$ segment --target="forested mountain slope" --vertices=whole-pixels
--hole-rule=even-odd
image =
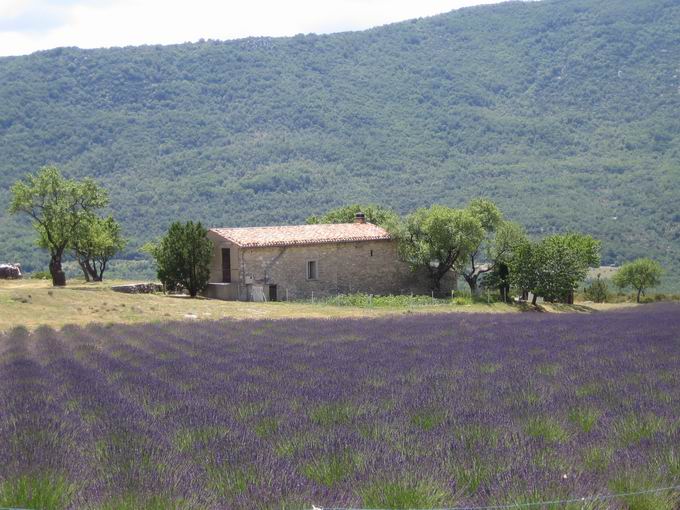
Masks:
[[[351,33],[96,50],[60,49],[0,61],[0,260],[22,261],[28,270],[45,264],[45,255],[35,248],[28,221],[6,216],[11,182],[45,164],[54,163],[71,176],[93,176],[111,191],[111,209],[133,241],[124,257],[136,259],[139,245],[159,234],[175,219],[198,219],[211,226],[302,222],[307,216],[347,202],[369,201],[392,205],[402,213],[435,202],[458,206],[479,195],[494,198],[509,217],[525,224],[532,234],[577,229],[604,239],[604,263],[613,263],[644,254],[659,258],[667,267],[680,268],[680,3],[676,0],[548,0],[461,9],[447,14]]]

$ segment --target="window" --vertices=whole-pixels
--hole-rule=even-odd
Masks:
[[[370,253],[370,257],[373,257],[373,251],[371,248]]]
[[[317,261],[308,261],[307,264],[307,279],[312,280],[316,280],[318,277]]]

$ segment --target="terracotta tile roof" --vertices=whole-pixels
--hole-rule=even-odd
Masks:
[[[350,223],[348,224],[326,224],[233,228],[215,228],[210,230],[225,239],[241,247],[255,247],[303,245],[344,242],[355,242],[377,240],[389,240],[390,236],[386,230],[376,225],[369,223]]]

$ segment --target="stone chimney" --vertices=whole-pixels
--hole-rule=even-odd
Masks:
[[[365,214],[362,212],[358,212],[355,214],[354,223],[357,224],[365,224],[366,222]]]

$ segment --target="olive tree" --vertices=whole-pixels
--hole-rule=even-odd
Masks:
[[[111,258],[125,247],[126,241],[122,236],[120,224],[110,216],[105,218],[91,216],[80,224],[79,231],[70,244],[73,254],[82,270],[87,281],[102,281],[104,272]]]
[[[641,294],[644,294],[646,289],[659,285],[661,276],[663,272],[661,265],[657,261],[647,258],[640,258],[622,265],[613,277],[613,281],[616,286],[620,288],[633,287],[637,292],[636,300],[639,304]]]
[[[65,178],[56,167],[47,166],[40,169],[38,173],[29,175],[14,184],[11,189],[12,196],[9,209],[12,214],[23,213],[32,218],[34,227],[38,234],[38,245],[50,251],[49,269],[54,287],[66,285],[65,273],[62,268],[62,260],[65,251],[82,231],[81,225],[93,217],[94,211],[108,204],[108,196],[106,191],[98,186],[94,180],[87,178],[81,181]]]
[[[481,275],[490,271],[493,269],[493,265],[488,263],[482,265],[480,259],[484,254],[484,247],[488,246],[498,227],[502,220],[502,215],[500,211],[492,201],[482,198],[478,198],[470,202],[467,209],[471,214],[479,220],[484,232],[484,235],[477,246],[472,250],[468,256],[468,263],[466,268],[462,270],[462,276],[468,284],[472,295],[476,295],[478,288],[478,280]]]
[[[497,289],[503,301],[509,301],[510,281],[510,267],[519,250],[529,242],[524,229],[521,225],[508,221],[501,221],[493,235],[489,240],[487,244],[486,256],[487,264],[477,266],[477,276],[483,275],[483,285],[487,288]],[[475,279],[473,283],[476,289],[477,284],[474,271],[470,277]]]
[[[510,266],[511,281],[524,293],[533,292],[532,304],[536,305],[536,297],[541,296],[550,301],[573,302],[573,293],[578,284],[585,279],[589,268],[599,265],[600,258],[599,253],[601,243],[590,236],[577,233],[569,233],[549,236],[538,242],[526,242],[519,246]]]
[[[434,205],[429,208],[420,208],[406,218],[405,222],[399,225],[392,233],[398,240],[400,257],[415,270],[424,269],[430,278],[432,290],[439,293],[442,279],[453,267],[458,268],[479,245],[484,237],[484,229],[479,218],[467,209],[454,209],[439,205]]]

